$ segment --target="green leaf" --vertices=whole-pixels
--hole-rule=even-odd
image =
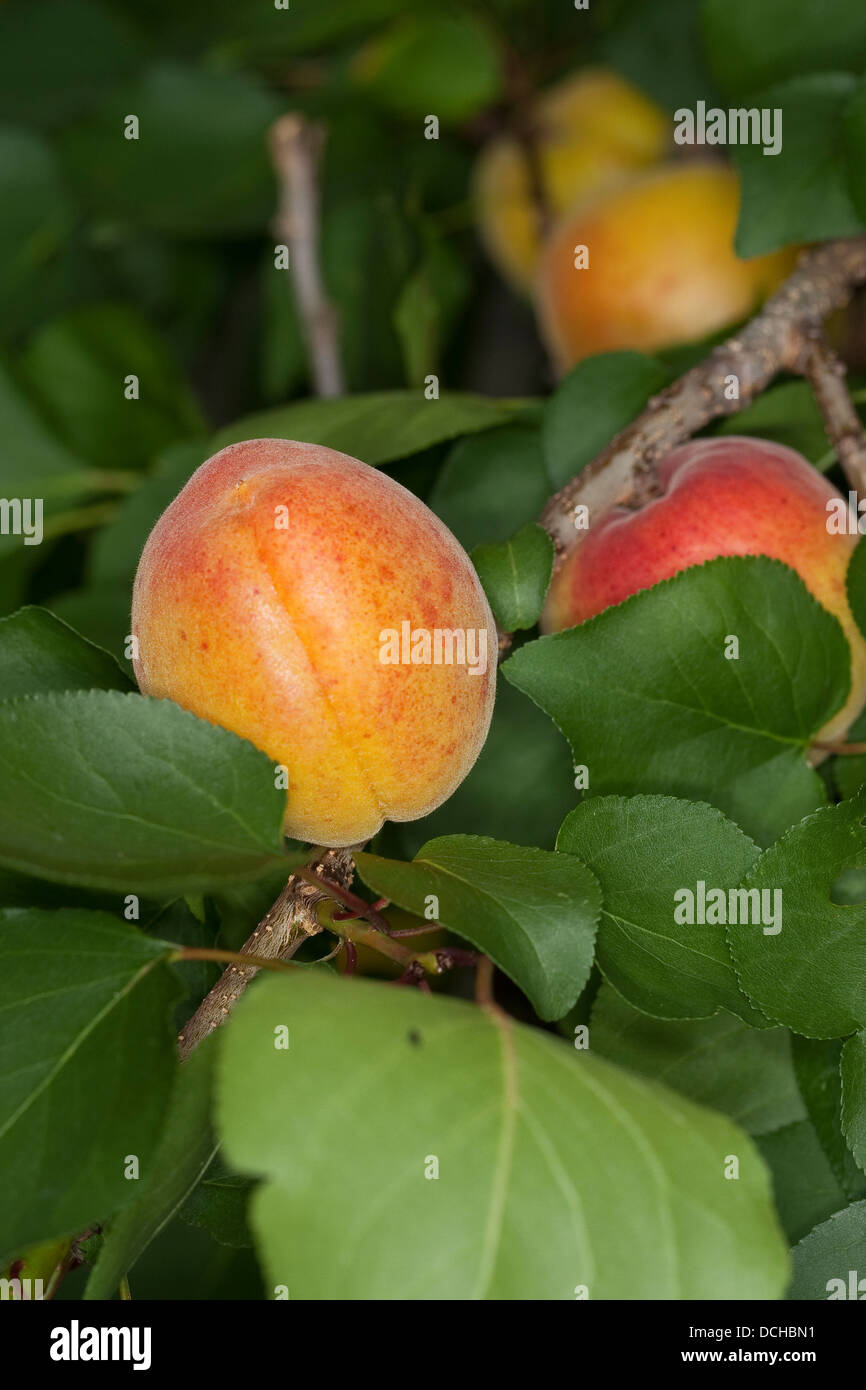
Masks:
[[[84,489],[83,462],[60,443],[37,413],[33,406],[16,385],[7,371],[0,365],[0,489],[5,497],[16,496],[54,498],[66,501],[78,499]]]
[[[697,898],[701,881],[707,890],[733,888],[758,856],[756,847],[740,829],[713,807],[666,797],[591,797],[567,815],[556,844],[561,852],[577,855],[593,871],[602,888],[603,908],[598,937],[597,960],[604,975],[631,1004],[647,1013],[668,1019],[707,1017],[723,1007],[758,1027],[765,1022],[739,990],[722,924],[700,924],[698,911],[692,924],[676,922],[680,890],[688,890]]]
[[[503,544],[481,544],[472,551],[471,557],[499,626],[503,631],[512,632],[534,626],[541,613],[552,573],[554,558],[553,542],[547,532],[537,523],[529,523]]]
[[[275,188],[267,154],[266,131],[283,109],[280,100],[252,75],[230,71],[214,71],[163,61],[147,69],[140,77],[105,97],[93,115],[69,128],[60,141],[65,169],[95,214],[111,221],[143,226],[170,236],[212,237],[262,232],[275,206]],[[139,117],[139,139],[125,137],[127,115]]]
[[[842,1088],[841,1059],[843,1047],[841,1040],[816,1040],[794,1035],[792,1042],[793,1057],[798,1084],[811,1120],[837,1181],[850,1201],[866,1194],[866,1176],[859,1171],[846,1141],[842,1126]]]
[[[487,954],[526,993],[539,1015],[546,1020],[561,1018],[575,1002],[588,978],[592,963],[596,924],[601,903],[597,884],[585,866],[570,857],[548,851],[505,844],[477,836],[453,836],[427,842],[410,865],[364,853],[356,855],[357,870],[365,882],[377,892],[419,916],[425,916],[431,895],[435,900],[432,916]]]
[[[106,914],[68,910],[57,913],[15,909],[0,912],[0,1010],[4,1015],[4,1044],[0,1053],[0,1164],[5,1177],[0,1192],[0,1232],[5,1255],[49,1237],[78,1233],[91,1222],[103,1219],[136,1197],[138,1185],[123,1174],[129,1155],[136,1156],[143,1171],[153,1154],[176,1064],[169,1010],[178,989],[164,961],[170,948]]]
[[[841,1097],[841,1125],[851,1153],[861,1169],[866,1173],[866,1033],[860,1032],[848,1040],[842,1049],[840,1066],[842,1090]]]
[[[248,1203],[255,1184],[250,1178],[233,1173],[217,1155],[203,1180],[192,1191],[180,1211],[181,1218],[189,1224],[208,1231],[218,1243],[235,1248],[251,1247],[254,1243],[247,1217]]]
[[[704,60],[700,40],[700,5],[693,0],[654,0],[650,6],[638,0],[627,7],[618,7],[615,20],[601,36],[602,52],[613,68],[662,105],[672,110],[684,104],[693,106],[699,98],[712,102],[713,88]]]
[[[835,806],[823,808],[796,825],[762,855],[741,885],[782,900],[781,930],[771,935],[755,927],[728,926],[728,935],[736,968],[744,990],[768,1016],[807,1036],[818,1038],[843,1037],[866,1026],[866,904],[836,903],[831,896],[834,882],[846,867],[866,868],[866,793]]]
[[[163,1229],[198,1183],[211,1162],[216,1148],[210,1121],[210,1112],[216,1041],[206,1037],[176,1074],[157,1147],[135,1186],[135,1197],[111,1222],[83,1294],[85,1300],[109,1299],[116,1293],[121,1278],[128,1273],[144,1250]]]
[[[443,123],[465,120],[499,98],[502,82],[499,47],[493,34],[468,13],[450,15],[432,11],[397,20],[391,28],[368,43],[355,60],[354,71],[357,81],[378,103],[400,115],[422,119],[429,113],[435,113]]]
[[[759,5],[750,0],[704,0],[701,7],[705,55],[718,82],[725,92],[738,97],[772,82],[809,73],[853,68],[866,60],[866,15],[858,0],[822,0],[819,6],[809,3],[790,4],[790,0],[762,0]]]
[[[826,471],[835,459],[826,434],[822,415],[810,387],[803,381],[790,381],[773,387],[759,395],[745,408],[719,424],[716,432],[723,435],[758,436],[793,448],[802,454],[814,465]]]
[[[6,337],[10,327],[28,326],[28,301],[41,301],[46,281],[72,230],[74,213],[68,193],[62,182],[56,158],[49,145],[34,131],[0,126],[0,305],[4,321],[2,332]],[[0,77],[0,105],[6,89]],[[0,70],[4,55],[0,41]],[[0,12],[0,34],[4,14]]]
[[[110,85],[133,71],[141,57],[141,43],[133,25],[107,5],[91,0],[7,0],[0,11],[0,115],[40,125],[53,125],[71,118],[93,104]]]
[[[0,805],[0,861],[10,867],[62,882],[153,895],[202,890],[226,880],[251,877],[274,868],[281,854],[280,831],[286,796],[275,788],[272,761],[249,743],[167,701],[95,690],[0,702],[0,759],[4,766],[4,796]]]
[[[373,465],[391,462],[453,438],[513,420],[525,411],[527,404],[453,392],[444,393],[440,400],[428,400],[418,391],[386,391],[329,400],[309,400],[246,417],[219,432],[212,443],[215,450],[245,439],[270,437],[305,441],[325,445]]]
[[[651,1018],[631,1006],[606,982],[600,989],[593,1006],[589,1034],[590,1048],[600,1055],[635,1072],[661,1082],[694,1101],[720,1111],[752,1135],[761,1135],[806,1117],[793,1069],[791,1054],[791,1035],[783,1028],[755,1029],[724,1011],[699,1021],[674,1021]]]
[[[581,1284],[593,1299],[778,1297],[787,1281],[786,1257],[770,1202],[768,1177],[749,1140],[726,1119],[506,1017],[451,1000],[306,970],[291,979],[274,977],[253,986],[226,1026],[219,1088],[218,1121],[229,1161],[239,1170],[267,1177],[252,1199],[251,1218],[267,1286],[286,1285],[292,1299],[572,1299]],[[361,1199],[353,1183],[336,1182],[322,1196],[322,1174],[349,1169],[375,1175],[373,1198]],[[740,1181],[724,1180],[726,1154],[740,1156]],[[274,1048],[275,1027],[290,1028],[290,1049]]]
[[[179,437],[204,432],[205,424],[199,409],[163,339],[134,308],[121,304],[95,304],[74,310],[42,328],[31,341],[19,364],[23,379],[59,435],[70,448],[100,467],[110,469],[143,467],[161,449]],[[128,375],[138,377],[139,398],[126,399],[125,388]],[[123,451],[118,454],[118,440],[123,440]]]
[[[741,209],[735,241],[737,254],[746,258],[771,252],[788,245],[856,234],[863,229],[849,194],[846,170],[843,115],[855,86],[855,79],[846,73],[832,73],[799,78],[761,92],[754,99],[756,109],[782,112],[782,146],[777,154],[765,157],[763,144],[742,144],[732,148],[742,178]]]
[[[126,640],[129,636],[130,618],[130,591],[128,586],[107,581],[104,585],[68,591],[45,601],[45,607],[61,621],[65,623],[86,639],[112,654],[132,679],[133,673],[132,663],[126,656]]]
[[[658,361],[638,353],[625,351],[597,355],[579,364],[568,373],[546,404],[542,422],[542,443],[546,467],[555,489],[561,487],[607,446],[616,434],[628,425],[645,407],[649,399],[669,382],[672,373]]]
[[[0,619],[0,699],[4,700],[25,695],[91,689],[129,691],[131,683],[111,656],[83,638],[45,609],[27,606],[7,618]]]
[[[429,505],[468,550],[480,542],[505,541],[516,530],[539,514],[552,489],[545,467],[538,431],[519,425],[506,425],[462,438],[449,452],[430,495]]]
[[[845,110],[843,123],[844,151],[847,158],[848,187],[861,227],[866,220],[866,154],[863,149],[866,138],[866,78],[861,78]]]
[[[796,1245],[792,1252],[794,1275],[789,1297],[793,1300],[826,1300],[832,1297],[862,1299],[866,1284],[860,1284],[866,1264],[866,1200],[853,1203],[816,1227]]]
[[[431,241],[420,264],[404,283],[393,312],[394,326],[400,341],[404,359],[407,383],[415,387],[424,387],[426,376],[439,373],[443,349],[457,313],[468,296],[471,286],[469,273],[462,259],[445,241]]]
[[[397,827],[404,855],[411,857],[425,841],[435,836],[471,832],[481,826],[496,839],[552,849],[562,819],[577,800],[567,745],[556,728],[533,703],[498,674],[496,700],[490,732],[476,764],[451,797],[431,815]],[[503,787],[512,789],[511,793],[503,796]]]
[[[786,1235],[792,1244],[802,1239],[816,1223],[823,1221],[846,1204],[847,1197],[835,1177],[814,1128],[809,1120],[802,1120],[757,1137],[756,1143],[771,1171],[776,1207]]]
[[[114,520],[100,529],[92,544],[89,559],[89,578],[94,585],[124,583],[134,578],[142,550],[150,532],[161,514],[187,482],[194,471],[208,456],[209,446],[201,443],[182,443],[167,449],[159,458],[152,472],[132,494],[123,501]]]
[[[589,784],[594,794],[656,792],[713,802],[762,845],[823,802],[821,781],[802,758],[811,737],[845,701],[849,684],[847,643],[836,620],[813,599],[797,575],[781,563],[764,557],[724,557],[696,567],[636,595],[578,627],[526,644],[503,665],[504,675],[546,710],[570,741],[575,763],[589,768]],[[725,659],[726,645],[731,634],[739,638],[739,659]]]

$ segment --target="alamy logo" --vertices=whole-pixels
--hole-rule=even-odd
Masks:
[[[483,675],[487,669],[487,642],[488,634],[486,629],[458,629],[436,628],[432,630],[412,627],[410,621],[403,621],[399,631],[394,628],[380,630],[379,638],[379,660],[381,664],[467,665],[470,675]]]
[[[23,536],[25,545],[40,545],[43,538],[43,499],[0,498],[0,534]]]
[[[734,888],[727,890],[715,888],[707,889],[705,881],[699,880],[695,889],[681,888],[674,892],[674,922],[681,925],[762,925],[764,935],[777,935],[782,929],[782,889]]]
[[[674,114],[675,125],[674,140],[678,145],[763,145],[763,155],[778,156],[782,147],[782,121],[783,113],[781,108],[734,108],[727,110],[720,108],[707,108],[706,101],[697,101],[696,109],[680,108]]]
[[[50,1358],[57,1361],[132,1361],[134,1370],[148,1370],[151,1365],[151,1327],[108,1327],[80,1326],[78,1320],[73,1319],[69,1327],[55,1327],[51,1333]]]
[[[825,1285],[828,1295],[828,1301],[849,1299],[853,1300],[866,1301],[866,1278],[859,1278],[857,1270],[849,1270],[847,1282],[841,1278],[831,1278]]]

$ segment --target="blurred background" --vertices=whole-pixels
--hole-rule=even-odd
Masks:
[[[132,578],[140,535],[111,525],[148,470],[151,518],[178,491],[215,427],[310,394],[312,383],[289,272],[275,267],[277,185],[267,135],[275,119],[292,110],[324,126],[318,248],[327,295],[335,308],[345,389],[418,388],[432,372],[447,389],[524,397],[548,393],[567,361],[551,362],[534,308],[539,241],[568,207],[627,175],[650,169],[673,151],[671,113],[679,103],[713,96],[695,6],[686,0],[649,6],[634,0],[597,0],[587,12],[564,3],[498,0],[432,5],[403,0],[245,0],[5,0],[0,11],[0,484],[4,496],[42,494],[48,518],[45,544],[28,548],[0,536],[0,614],[27,600],[47,602],[82,631],[114,648],[127,629],[128,594],[117,587]],[[402,470],[401,480],[427,495],[448,450],[442,445]],[[121,386],[131,373],[148,383],[133,411]]]

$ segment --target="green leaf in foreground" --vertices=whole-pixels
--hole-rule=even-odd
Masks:
[[[861,1299],[866,1290],[866,1199],[850,1204],[813,1229],[793,1250],[794,1277],[789,1297],[794,1300],[821,1300],[854,1298]]]
[[[526,403],[491,399],[478,395],[447,392],[438,400],[427,400],[421,391],[371,392],[332,400],[309,400],[248,416],[220,431],[214,441],[214,450],[245,439],[268,437],[302,440],[325,445],[375,466],[400,459],[444,441],[515,420],[525,411]]]
[[[133,1200],[139,1187],[123,1173],[128,1155],[136,1155],[143,1172],[154,1152],[177,1060],[169,1012],[179,989],[165,962],[170,947],[105,914],[73,910],[54,912],[12,909],[0,913],[0,1008],[4,1021],[0,1051],[0,1237],[0,1257],[43,1239],[78,1232]]]
[[[752,927],[728,926],[732,955],[744,990],[768,1016],[811,1038],[843,1037],[866,1026],[866,904],[834,903],[831,894],[835,881],[846,868],[866,868],[866,793],[854,798],[817,812],[795,827],[761,856],[741,885],[781,903],[781,930],[770,935]]]
[[[131,683],[112,656],[81,636],[46,609],[30,606],[0,620],[0,699],[4,700],[24,695],[94,688],[109,690],[130,691]]]
[[[699,912],[700,891],[722,890],[727,908],[729,892],[759,855],[755,845],[715,808],[668,797],[590,798],[565,817],[556,848],[577,856],[592,869],[602,887],[603,903],[596,958],[603,973],[627,1000],[646,1013],[667,1018],[702,1018],[723,1007],[757,1027],[767,1023],[740,991],[725,936],[724,921],[713,922],[709,911]],[[685,889],[693,895],[693,921],[677,921],[675,913],[684,918],[688,903],[680,895]]]
[[[286,795],[274,788],[273,762],[247,742],[188,713],[169,701],[95,690],[8,700],[0,703],[0,761],[3,765],[4,796],[0,802],[0,864],[62,882],[154,895],[201,890],[227,880],[249,877],[274,868],[282,854],[281,827]]]
[[[714,803],[762,845],[766,844],[825,800],[820,779],[802,757],[811,737],[845,701],[849,686],[849,651],[839,623],[812,597],[794,571],[767,557],[724,557],[690,569],[609,609],[580,626],[524,645],[503,666],[504,675],[545,709],[569,739],[576,763],[587,766],[591,792],[660,792]],[[738,638],[738,657],[730,660],[730,636]]]
[[[721,1111],[752,1135],[760,1135],[805,1118],[805,1109],[799,1093],[791,1059],[790,1034],[783,1028],[756,1029],[723,1011],[706,1019],[691,1021],[654,1019],[630,1006],[607,982],[601,988],[593,1005],[590,1028],[590,1049],[609,1060],[658,1081],[699,1103]]]
[[[573,857],[539,849],[503,844],[484,837],[452,836],[429,841],[408,864],[364,853],[355,856],[359,874],[372,889],[421,917],[433,898],[435,918],[490,956],[526,994],[542,1019],[560,1019],[576,1001],[589,975],[601,897],[596,881],[586,867]]]
[[[481,544],[472,551],[471,557],[499,626],[505,633],[532,627],[540,616],[552,572],[554,557],[553,543],[547,532],[537,523],[529,523],[503,544]]]
[[[129,1271],[148,1244],[158,1235],[196,1185],[212,1161],[216,1146],[210,1123],[211,1092],[216,1039],[206,1038],[177,1072],[156,1149],[135,1186],[134,1198],[110,1224],[83,1295],[86,1300],[110,1299],[117,1290],[121,1277]]]
[[[306,972],[256,983],[226,1026],[218,1086],[218,1125],[232,1166],[266,1178],[251,1200],[251,1220],[268,1286],[286,1285],[293,1300],[574,1299],[583,1285],[591,1299],[779,1298],[787,1278],[787,1258],[770,1200],[768,1175],[750,1140],[728,1120],[496,1012],[388,986]],[[358,1183],[334,1182],[323,1196],[322,1174],[349,1172],[365,1175]],[[726,1181],[725,1164],[732,1153],[739,1157],[739,1181]],[[289,1050],[274,1047],[275,1027],[290,1028]]]

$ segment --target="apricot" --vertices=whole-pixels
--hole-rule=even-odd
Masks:
[[[529,117],[534,129],[542,188],[546,204],[554,217],[566,211],[576,200],[608,188],[625,174],[650,166],[662,158],[671,137],[671,127],[663,112],[616,73],[602,69],[589,69],[570,76],[541,95]],[[538,218],[532,192],[532,180],[524,146],[511,134],[491,141],[481,152],[474,173],[474,197],[479,233],[491,258],[506,279],[523,292],[531,288],[540,249]]]
[[[657,465],[662,494],[634,512],[617,506],[598,518],[567,553],[553,578],[540,624],[544,632],[553,632],[581,623],[636,592],[718,556],[764,555],[781,561],[797,572],[813,596],[839,621],[851,651],[851,692],[844,706],[816,737],[830,741],[844,733],[866,702],[866,644],[854,620],[846,597],[846,571],[858,536],[828,531],[828,503],[843,501],[838,491],[795,450],[756,438],[730,437],[692,441],[672,451]]]
[[[473,766],[487,735],[494,700],[497,650],[495,622],[470,560],[451,533],[419,499],[381,472],[341,453],[313,444],[262,438],[229,446],[202,464],[156,523],[141,556],[134,587],[132,629],[139,647],[134,669],[142,694],[168,699],[254,743],[289,773],[285,834],[300,840],[333,847],[355,844],[371,837],[387,818],[405,822],[428,814],[451,794]]]
[[[745,260],[734,254],[733,243],[739,204],[739,179],[733,170],[721,164],[692,161],[665,165],[579,207],[554,229],[542,255],[536,289],[536,306],[541,335],[558,370],[565,371],[587,356],[623,348],[650,352],[702,339],[745,318],[792,271],[798,252],[793,249]],[[585,248],[586,264],[579,269],[580,249]]]

